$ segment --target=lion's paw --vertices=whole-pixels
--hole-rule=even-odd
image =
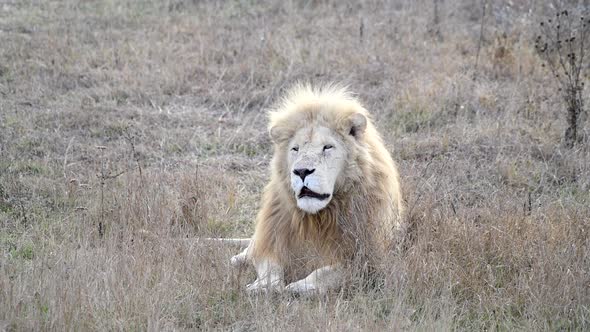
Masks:
[[[286,286],[286,291],[294,295],[305,296],[309,296],[314,295],[319,293],[319,289],[315,284],[304,279],[297,281],[290,284]]]
[[[266,278],[264,279],[257,279],[252,283],[246,286],[247,293],[254,294],[267,293],[271,292],[275,293],[282,292],[284,288],[284,283],[281,279],[269,282]]]

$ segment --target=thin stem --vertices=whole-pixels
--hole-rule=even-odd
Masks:
[[[480,29],[480,33],[476,55],[475,65],[474,70],[474,79],[476,78],[478,65],[479,58],[483,39],[484,25],[486,10],[487,4],[487,0],[484,0],[482,4],[482,15]]]

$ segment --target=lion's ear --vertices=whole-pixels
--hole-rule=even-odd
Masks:
[[[274,126],[269,129],[269,133],[270,137],[273,142],[273,143],[277,144],[287,139],[288,134],[286,129],[285,128],[278,126]]]
[[[348,134],[356,138],[360,137],[365,130],[367,126],[367,118],[362,114],[358,113],[354,113],[349,117],[349,121]]]

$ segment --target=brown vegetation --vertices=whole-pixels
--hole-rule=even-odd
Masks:
[[[481,6],[470,1],[438,1],[435,16],[432,2],[241,1],[219,2],[179,0],[159,1],[63,1],[5,1],[0,3],[0,330],[212,329],[261,330],[452,329],[590,329],[590,150],[586,143],[566,150],[560,142],[567,125],[559,110],[563,108],[551,73],[542,67],[532,44],[539,21],[555,13],[534,1],[488,2],[484,26],[481,30]],[[254,278],[253,271],[239,272],[229,268],[230,249],[207,247],[180,239],[198,236],[246,236],[252,233],[262,187],[267,180],[271,146],[266,132],[266,110],[283,89],[297,80],[336,81],[350,84],[373,115],[400,168],[410,225],[402,250],[390,254],[391,270],[381,287],[313,300],[247,296],[241,286]],[[479,33],[483,31],[475,82],[473,72]]]

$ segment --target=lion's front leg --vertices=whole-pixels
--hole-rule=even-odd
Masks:
[[[284,270],[281,265],[268,258],[263,258],[254,263],[257,275],[257,279],[252,283],[247,286],[247,291],[253,293],[273,291],[283,291],[285,283],[284,280]]]
[[[344,272],[341,264],[331,265],[325,266],[314,271],[305,278],[290,284],[286,287],[286,290],[292,293],[305,296],[317,294],[324,294],[330,290],[336,290],[340,288],[344,281]]]

